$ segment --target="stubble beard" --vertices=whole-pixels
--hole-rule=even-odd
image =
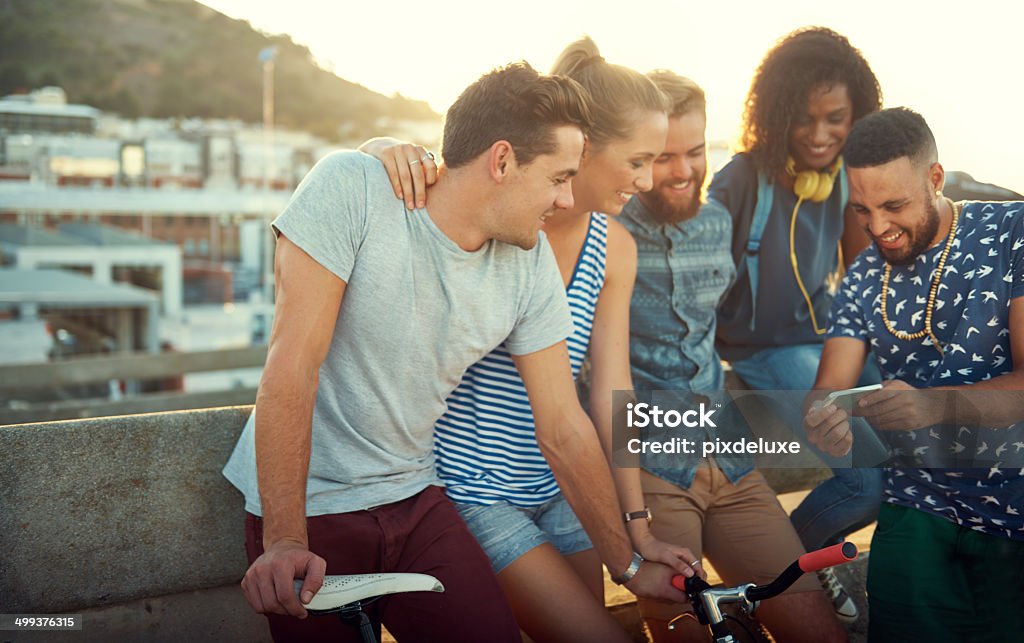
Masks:
[[[886,262],[892,265],[905,266],[912,265],[916,259],[929,249],[937,233],[941,219],[937,208],[931,198],[926,198],[926,215],[923,221],[912,230],[908,230],[904,233],[911,236],[911,242],[906,251],[899,255],[892,256],[876,242],[876,247]]]

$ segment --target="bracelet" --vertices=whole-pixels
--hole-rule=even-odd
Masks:
[[[630,564],[622,574],[618,576],[612,576],[611,580],[618,585],[623,585],[631,580],[637,573],[641,565],[646,560],[638,553],[634,551]]]

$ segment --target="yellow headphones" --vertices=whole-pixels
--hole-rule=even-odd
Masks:
[[[790,261],[795,279],[808,307],[811,324],[816,335],[824,335],[827,329],[819,327],[809,294],[800,276],[798,261],[795,249],[795,225],[800,204],[804,201],[822,202],[828,199],[832,192],[836,178],[843,166],[842,156],[837,156],[836,160],[824,171],[807,170],[799,172],[795,170],[795,160],[789,156],[785,167],[786,173],[795,178],[793,190],[798,199],[792,213],[789,233]],[[836,283],[843,278],[844,262],[841,240],[837,245],[838,264],[836,270],[829,278],[829,282]]]
[[[842,156],[837,156],[835,161],[824,171],[807,170],[798,172],[795,168],[795,159],[789,156],[784,170],[794,178],[793,191],[799,199],[814,202],[823,202],[830,196],[835,183],[835,179],[843,165]]]

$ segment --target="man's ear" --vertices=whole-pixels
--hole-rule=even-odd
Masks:
[[[503,140],[498,140],[489,148],[488,155],[488,170],[491,177],[495,182],[500,183],[506,179],[517,165],[514,151],[511,144],[507,141]]]
[[[936,162],[931,164],[928,170],[928,180],[933,191],[937,193],[941,192],[944,186],[944,169],[939,162]]]

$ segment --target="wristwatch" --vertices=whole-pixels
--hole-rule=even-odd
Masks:
[[[646,520],[649,525],[652,521],[653,517],[649,507],[645,507],[642,511],[630,512],[624,514],[624,521],[627,523],[633,520],[637,520],[642,518]]]
[[[618,576],[612,576],[611,580],[618,585],[622,585],[630,581],[637,573],[641,565],[646,560],[638,553],[634,551],[630,564],[622,574]]]

